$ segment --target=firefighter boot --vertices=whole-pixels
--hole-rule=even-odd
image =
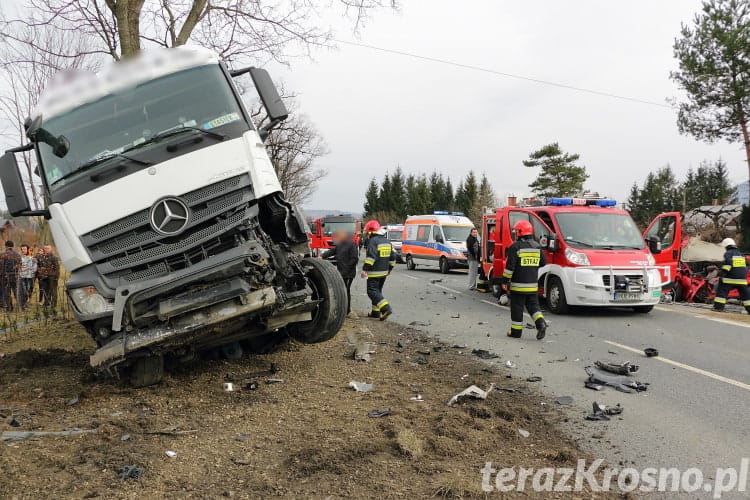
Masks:
[[[724,311],[726,302],[726,299],[721,297],[716,297],[714,300],[713,308],[715,311],[722,312]]]
[[[381,310],[380,317],[380,321],[383,321],[387,319],[392,313],[393,312],[391,307],[389,306],[391,305],[385,305]]]
[[[536,336],[537,340],[541,340],[545,338],[546,332],[548,325],[544,318],[540,318],[535,321],[535,323],[537,330],[537,334]]]

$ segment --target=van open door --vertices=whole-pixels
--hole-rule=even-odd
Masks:
[[[672,288],[681,255],[682,240],[681,219],[681,215],[678,211],[659,214],[650,224],[643,235],[652,253],[657,266],[669,268],[667,270],[661,269],[662,280],[666,283],[663,288],[666,289]]]

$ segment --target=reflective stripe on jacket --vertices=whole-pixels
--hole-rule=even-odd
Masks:
[[[722,278],[722,282],[729,285],[747,285],[747,262],[745,256],[736,248],[729,248],[724,255],[724,261],[722,268],[725,274]]]
[[[385,236],[375,234],[370,237],[367,243],[366,257],[364,261],[363,269],[367,274],[369,278],[386,277],[395,265],[395,255],[390,242]]]
[[[521,238],[508,248],[505,268],[503,274],[503,278],[511,280],[509,291],[519,293],[537,293],[538,289],[538,269],[546,264],[546,260],[543,252],[539,244],[534,240],[530,238]]]

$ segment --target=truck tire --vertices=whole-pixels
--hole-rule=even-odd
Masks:
[[[445,257],[441,257],[439,262],[439,266],[440,272],[444,274],[448,274],[449,273],[451,269],[450,265],[448,261]]]
[[[341,276],[335,267],[328,262],[317,259],[305,258],[302,263],[306,271],[306,275],[313,292],[313,299],[322,301],[312,313],[312,321],[293,323],[287,326],[287,330],[291,336],[305,343],[317,343],[326,341],[332,338],[337,334],[344,322],[347,312],[347,296],[345,284]]]
[[[129,380],[132,386],[136,388],[144,387],[156,384],[162,380],[164,373],[164,359],[162,355],[151,355],[145,357],[137,358],[132,364],[130,368]]]
[[[547,293],[547,304],[551,312],[558,314],[566,314],[570,311],[568,306],[563,285],[560,279],[556,276],[549,277],[549,283]]]
[[[411,255],[407,255],[406,258],[406,266],[408,270],[413,270],[417,267],[413,260],[412,256]]]
[[[655,306],[651,305],[647,305],[649,306],[637,306],[633,307],[633,309],[636,313],[643,314],[647,314],[651,312]]]

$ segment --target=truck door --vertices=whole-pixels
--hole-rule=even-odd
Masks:
[[[667,271],[661,269],[662,280],[670,283],[664,288],[671,288],[671,283],[675,278],[681,253],[682,238],[681,225],[681,214],[677,212],[660,213],[650,224],[642,236],[647,240],[652,237],[658,237],[660,242],[660,251],[654,254],[653,256],[657,266],[668,267]]]

